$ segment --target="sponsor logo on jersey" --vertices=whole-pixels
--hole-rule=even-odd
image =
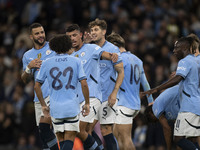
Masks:
[[[48,50],[46,51],[46,55],[48,55],[52,53],[50,52],[52,51]]]
[[[187,69],[184,67],[178,67],[177,70],[181,70],[185,71]]]
[[[106,67],[106,63],[100,63],[99,66],[102,67]]]

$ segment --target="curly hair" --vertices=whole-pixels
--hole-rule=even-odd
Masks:
[[[93,20],[95,21],[90,22],[88,26],[89,28],[90,29],[95,26],[99,26],[102,30],[107,30],[107,24],[105,20],[101,20],[97,18],[98,19]]]
[[[60,54],[68,52],[71,48],[72,47],[72,43],[70,37],[64,34],[58,34],[60,35],[55,35],[54,37],[50,39],[49,44],[50,48],[57,53]]]

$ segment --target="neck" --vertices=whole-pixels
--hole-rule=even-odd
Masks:
[[[120,53],[125,52],[126,52],[126,49],[123,47],[119,47]]]
[[[99,46],[102,47],[106,41],[104,36],[102,39],[95,43]]]
[[[72,48],[66,53],[69,55],[71,55],[73,53],[74,49]]]
[[[200,54],[199,50],[196,50],[196,53],[193,55],[197,56],[200,55]]]
[[[35,43],[34,44],[34,48],[38,50],[39,49],[43,48],[46,43],[46,41],[42,44],[44,45],[39,45]]]
[[[74,48],[75,52],[76,51],[80,50],[84,43],[82,41],[79,46]]]

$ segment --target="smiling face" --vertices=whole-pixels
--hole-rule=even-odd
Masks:
[[[90,28],[90,33],[92,37],[92,41],[93,41],[98,44],[100,41],[103,41],[101,40],[105,38],[106,30],[101,29],[99,26],[96,25]]]
[[[35,44],[39,46],[43,46],[46,40],[45,32],[43,27],[36,27],[38,28],[33,28],[31,33],[30,38],[33,40],[34,44],[35,46]]]
[[[72,48],[76,49],[74,50],[79,50],[83,43],[82,40],[82,33],[80,31],[76,30],[70,32],[66,32],[66,36],[67,34],[70,38],[72,42]]]

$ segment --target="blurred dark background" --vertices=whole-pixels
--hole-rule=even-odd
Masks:
[[[32,43],[29,37],[28,26],[34,22],[39,22],[44,26],[46,33],[47,41],[56,33],[64,33],[67,26],[73,22],[79,24],[83,31],[87,31],[87,27],[88,23],[96,18],[105,19],[108,25],[108,34],[114,31],[120,34],[126,40],[126,49],[130,51],[143,60],[146,75],[151,87],[159,85],[168,79],[171,72],[176,70],[177,60],[173,55],[173,46],[175,41],[182,36],[186,36],[192,32],[200,36],[200,1],[198,0],[105,0],[0,0],[0,150],[35,150],[40,149],[40,144],[36,127],[33,101],[33,87],[34,83],[32,80],[29,84],[24,85],[20,77],[22,72],[22,57],[25,52],[32,47]],[[142,108],[140,113],[135,119],[133,125],[133,140],[138,150],[166,150],[161,127],[159,123],[155,124],[149,124],[145,121],[143,113],[147,103],[146,99],[142,99]],[[155,99],[158,95],[154,95]]]

